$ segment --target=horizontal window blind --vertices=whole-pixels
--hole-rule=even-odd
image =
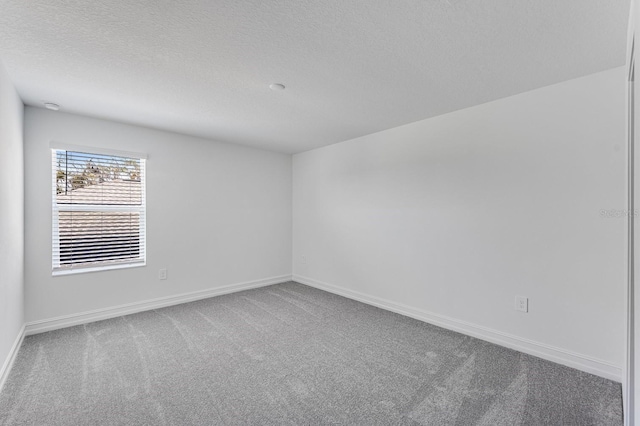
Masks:
[[[145,195],[145,159],[64,150],[52,149],[52,201],[53,220],[52,251],[53,272],[107,268],[143,264],[146,258]]]

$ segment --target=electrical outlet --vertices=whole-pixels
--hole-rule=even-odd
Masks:
[[[523,296],[516,296],[515,304],[515,308],[517,311],[528,312],[528,298]]]
[[[159,270],[158,274],[158,278],[161,280],[166,280],[167,278],[167,269],[165,268],[163,268]]]
[[[301,263],[304,265],[308,264],[307,263],[307,259],[305,255],[302,255],[301,258]]]

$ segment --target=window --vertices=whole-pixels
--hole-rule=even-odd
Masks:
[[[53,275],[144,265],[146,260],[145,247],[145,160],[139,156],[125,156],[56,149],[52,149],[52,156],[52,201],[53,223],[52,250]]]

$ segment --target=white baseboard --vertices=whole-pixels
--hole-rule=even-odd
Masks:
[[[422,310],[412,307],[298,275],[285,275],[253,281],[240,283],[204,290],[138,302],[27,323],[22,330],[0,372],[0,390],[4,382],[25,335],[30,335],[139,312],[165,307],[221,295],[275,284],[291,280],[368,304],[474,337],[593,374],[620,382],[622,378],[622,371],[621,367],[587,356],[478,325]]]
[[[20,330],[16,339],[8,354],[6,359],[0,370],[0,391],[1,393],[10,371],[13,365],[16,358],[18,352],[21,346],[25,336],[25,326],[23,325]]]
[[[160,308],[175,305],[212,297],[275,284],[292,280],[290,274],[253,281],[238,283],[230,285],[154,299],[90,311],[26,323],[26,335],[31,335],[49,331],[92,322]]]
[[[451,330],[512,349],[612,380],[622,382],[622,371],[621,367],[587,356],[549,345],[512,335],[471,323],[444,316],[362,293],[326,283],[299,275],[293,275],[293,280],[300,283],[394,312]]]

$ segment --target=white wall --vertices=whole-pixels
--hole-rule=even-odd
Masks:
[[[162,297],[291,274],[291,156],[128,125],[29,107],[25,111],[25,249],[26,321],[30,322]],[[147,267],[51,277],[51,182],[50,141],[69,144],[147,153]],[[158,281],[158,269],[168,268],[168,280]]]
[[[23,119],[24,107],[7,75],[2,63],[0,61],[0,367],[4,366],[23,325],[24,245],[24,207],[23,150]]]
[[[629,254],[634,254],[633,258],[629,257],[629,270],[627,294],[627,322],[626,361],[623,385],[623,404],[625,425],[630,426],[635,424],[635,419],[640,418],[640,391],[635,390],[635,384],[640,382],[640,372],[638,368],[640,364],[640,350],[635,349],[640,341],[640,311],[635,307],[640,306],[640,287],[635,284],[640,276],[640,261],[638,257],[640,253],[640,224],[635,216],[631,217],[633,226],[629,226]],[[628,134],[628,144],[634,148],[634,170],[629,169],[629,178],[633,185],[633,195],[629,196],[629,210],[638,211],[640,204],[640,92],[638,83],[626,87],[629,96],[633,90],[634,118],[630,114],[631,110],[627,110],[626,116],[635,129],[633,138]],[[629,23],[627,41],[627,48],[626,69],[630,71],[632,63],[632,50],[636,49],[635,56],[638,54],[637,41],[634,43],[636,29],[640,23],[640,10],[637,6],[636,1],[632,0],[630,6]]]
[[[623,363],[625,331],[625,217],[603,218],[600,210],[625,210],[625,71],[622,67],[293,156],[294,191],[294,279],[387,305],[402,306],[409,312],[512,344],[555,360],[619,379]],[[530,312],[525,314],[514,310],[515,295],[529,296]]]

